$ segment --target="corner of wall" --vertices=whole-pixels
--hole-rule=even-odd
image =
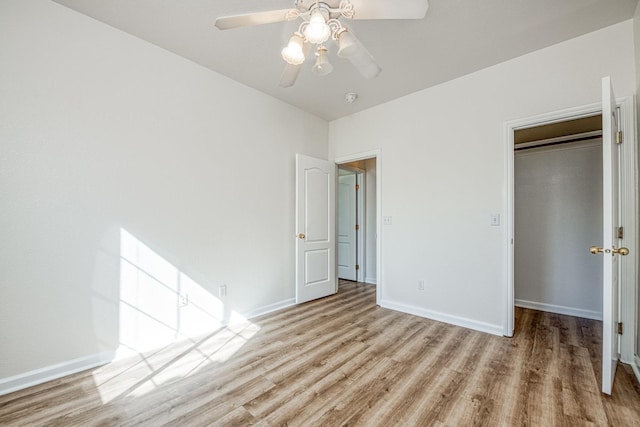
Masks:
[[[402,303],[393,302],[385,299],[379,302],[381,307],[406,313],[445,323],[486,333],[499,336],[503,336],[504,326],[492,324],[458,316],[456,316]]]

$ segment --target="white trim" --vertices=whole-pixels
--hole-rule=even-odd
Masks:
[[[359,186],[359,190],[356,191],[357,218],[356,220],[359,227],[356,234],[357,248],[357,257],[356,262],[360,268],[356,272],[357,281],[364,282],[366,266],[365,254],[366,250],[366,231],[367,227],[365,213],[366,206],[365,202],[366,194],[366,181],[364,172],[356,172],[356,182]]]
[[[504,203],[505,209],[505,228],[503,234],[505,241],[506,264],[504,281],[507,287],[505,295],[506,309],[504,321],[504,326],[503,335],[509,337],[513,337],[515,324],[514,293],[514,240],[515,228],[514,224],[515,216],[514,193],[515,181],[514,172],[515,152],[514,131],[520,124],[517,122],[507,122],[505,125],[505,139],[506,143],[505,162],[505,175],[504,180],[507,186]]]
[[[634,373],[635,373],[636,378],[640,384],[640,357],[637,355],[635,355],[634,358],[635,363],[631,363],[632,368]]]
[[[518,299],[515,299],[515,306],[525,308],[541,311],[577,317],[598,320],[602,321],[602,312],[565,306],[542,303]]]
[[[636,307],[638,299],[636,294],[638,257],[637,233],[638,171],[636,144],[636,124],[635,103],[633,97],[617,98],[620,109],[620,128],[623,132],[623,141],[621,145],[620,178],[621,207],[620,212],[620,223],[624,228],[625,234],[622,244],[630,250],[630,255],[620,258],[621,271],[620,276],[620,320],[624,325],[624,333],[620,338],[620,360],[625,363],[633,363],[636,345]]]
[[[250,311],[242,315],[248,320],[250,319],[289,307],[296,305],[295,298],[291,298],[286,300],[285,300],[264,306],[258,308]]]
[[[23,389],[50,381],[86,370],[95,368],[106,364],[115,359],[115,351],[105,351],[64,362],[29,371],[24,373],[1,379],[0,380],[0,396]]]
[[[0,396],[34,386],[83,371],[101,366],[116,360],[116,351],[106,351],[37,369],[13,376],[0,379]],[[250,319],[295,305],[295,298],[291,298],[255,309],[242,315],[246,320]],[[221,326],[226,327],[228,323],[227,321]]]
[[[380,305],[381,307],[438,321],[478,331],[501,336],[503,335],[503,327],[500,325],[495,325],[466,318],[451,315],[406,304],[383,300]]]
[[[351,154],[335,158],[334,161],[337,165],[350,162],[375,158],[376,160],[376,246],[376,276],[377,280],[376,297],[376,304],[381,305],[383,286],[382,273],[383,275],[382,258],[382,244],[383,240],[382,227],[382,162],[381,149]]]

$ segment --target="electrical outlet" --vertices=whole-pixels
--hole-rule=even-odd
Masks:
[[[383,224],[386,225],[392,225],[392,217],[390,216],[384,216],[383,219]]]
[[[425,290],[425,281],[423,280],[419,280],[418,283],[418,290],[422,290],[421,291]]]
[[[219,297],[226,297],[227,295],[227,286],[226,284],[224,285],[219,286]]]
[[[188,295],[189,294],[180,294],[179,297],[179,307],[183,307],[187,306],[189,302]]]

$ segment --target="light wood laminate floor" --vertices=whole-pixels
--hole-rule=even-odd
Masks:
[[[629,366],[619,364],[612,398],[599,393],[601,322],[517,308],[516,335],[512,338],[499,337],[377,307],[375,303],[375,287],[342,281],[339,294],[253,319],[250,324],[224,328],[196,341],[187,341],[126,361],[122,361],[0,397],[0,425],[126,426],[130,425],[313,426],[359,425],[364,426],[458,426],[585,425],[640,426],[640,388]]]

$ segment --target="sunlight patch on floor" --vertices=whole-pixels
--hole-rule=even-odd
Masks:
[[[126,230],[121,229],[120,245],[119,347],[116,353],[116,362],[96,370],[93,375],[97,387],[104,403],[123,397],[144,395],[164,385],[171,384],[202,370],[209,364],[226,362],[249,340],[261,329],[236,312],[226,307],[222,300],[155,252]]]

